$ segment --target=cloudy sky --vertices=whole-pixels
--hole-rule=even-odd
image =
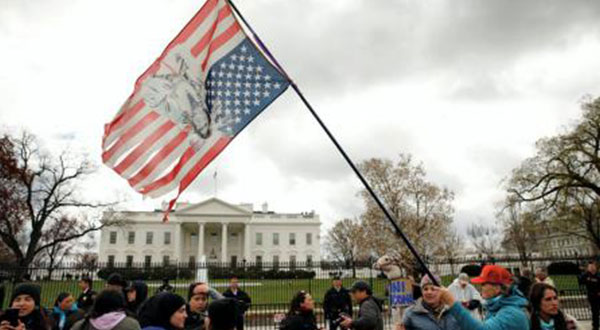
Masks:
[[[456,191],[455,220],[460,229],[475,221],[493,222],[494,204],[504,196],[499,183],[525,158],[532,154],[535,140],[558,132],[579,116],[579,103],[584,95],[600,96],[600,1],[495,0],[419,1],[364,0],[236,0],[237,5],[279,59],[352,158],[357,162],[370,157],[396,158],[400,152],[409,153],[424,164],[432,181]],[[0,122],[4,130],[28,129],[38,135],[46,147],[52,150],[66,147],[87,154],[100,164],[102,130],[131,92],[135,80],[202,5],[202,0],[113,0],[95,1],[73,0],[0,0]],[[215,195],[214,171],[218,172],[218,197],[234,203],[252,202],[257,209],[265,200],[274,211],[293,212],[317,210],[327,229],[337,218],[359,216],[363,205],[356,195],[361,185],[292,90],[288,90],[233,142],[179,199],[196,202]],[[162,200],[143,200],[115,173],[101,165],[99,173],[86,184],[86,196],[99,199],[126,198],[125,208],[141,210],[158,208]]]

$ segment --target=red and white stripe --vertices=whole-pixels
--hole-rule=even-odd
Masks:
[[[174,47],[180,46],[188,50],[196,62],[192,66],[196,73],[204,81],[212,64],[230,52],[247,37],[235,18],[229,5],[225,0],[208,0],[199,11],[167,47],[162,54],[137,80],[134,91],[112,121],[106,125],[102,144],[103,152],[102,156],[103,162],[128,181],[135,190],[147,196],[158,197],[179,188],[180,194],[208,164],[230,141],[230,137],[214,134],[200,149],[196,150],[190,146],[190,138],[194,137],[193,133],[165,117],[145,104],[139,92],[146,78],[154,74],[169,73],[169,66],[175,67],[168,62],[167,56]]]

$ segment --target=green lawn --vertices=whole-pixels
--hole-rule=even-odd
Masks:
[[[249,280],[240,280],[242,288],[248,292],[252,299],[254,304],[275,304],[288,303],[297,291],[304,290],[310,291],[317,302],[321,302],[325,293],[331,286],[331,280],[327,279],[275,280]],[[66,281],[44,281],[38,282],[42,287],[42,304],[47,307],[52,306],[55,298],[62,292],[68,292],[73,293],[76,298],[80,292],[76,280]],[[579,290],[576,276],[570,275],[563,275],[561,276],[552,276],[559,291],[562,290]],[[380,279],[365,280],[373,285],[376,296],[384,297],[387,280]],[[187,280],[178,280],[171,283],[176,286],[176,292],[187,299],[187,285],[191,282]],[[228,280],[215,280],[210,282],[218,291],[223,292],[226,288]],[[150,294],[153,294],[161,283],[160,281],[148,281]],[[10,298],[10,294],[12,287],[11,283],[6,283],[5,288],[6,288],[5,307]],[[100,280],[94,282],[94,287],[96,291],[101,290],[104,286],[104,281]],[[453,276],[444,276],[442,279],[443,284],[447,286],[452,282]],[[352,279],[344,279],[343,282],[346,287],[350,286],[354,280]]]

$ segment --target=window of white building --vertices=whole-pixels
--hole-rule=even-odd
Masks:
[[[150,255],[146,255],[144,258],[144,263],[145,267],[150,267],[152,262],[152,256]]]
[[[289,245],[293,246],[296,245],[296,234],[294,233],[290,233],[289,236]]]
[[[313,257],[312,255],[307,255],[306,257],[306,261],[307,267],[312,267]]]
[[[112,267],[114,264],[115,260],[115,256],[113,255],[109,255],[107,260],[108,266],[108,267]]]
[[[258,255],[255,258],[256,266],[260,268],[261,266],[262,268],[262,256]]]
[[[130,231],[129,233],[128,231],[128,244],[134,244],[135,242],[135,233],[134,231]]]
[[[255,236],[255,244],[258,246],[262,246],[263,242],[263,234],[261,233],[256,233]]]
[[[127,255],[126,258],[126,267],[132,267],[133,263],[133,257],[134,259],[133,255]]]
[[[166,245],[170,245],[171,243],[171,232],[165,232],[164,235],[164,244]]]
[[[109,244],[116,244],[117,240],[117,232],[115,231],[111,231],[109,234]]]
[[[166,256],[163,256],[163,266],[168,266],[170,261],[170,257],[168,255],[164,255]]]
[[[153,232],[146,232],[146,244],[150,244],[149,245],[153,244]]]
[[[274,246],[278,246],[279,244],[279,233],[273,233],[273,244]]]
[[[312,245],[312,233],[306,233],[306,245]]]

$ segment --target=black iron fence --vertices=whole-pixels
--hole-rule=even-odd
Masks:
[[[249,326],[262,327],[274,327],[281,314],[287,310],[289,301],[297,291],[304,290],[310,291],[316,301],[317,311],[317,318],[320,324],[324,325],[321,304],[326,291],[331,287],[331,279],[336,276],[341,277],[345,286],[349,287],[354,280],[361,279],[367,281],[373,287],[375,295],[382,298],[386,297],[388,281],[383,274],[373,269],[372,262],[354,263],[315,262],[311,263],[259,263],[232,263],[142,264],[129,263],[115,264],[101,263],[79,264],[68,264],[50,267],[46,265],[40,264],[23,269],[9,264],[0,266],[1,287],[6,294],[0,300],[2,307],[6,307],[13,287],[18,281],[32,281],[40,284],[42,288],[42,305],[49,307],[60,292],[70,292],[76,296],[80,291],[78,281],[84,276],[92,278],[94,290],[99,290],[104,287],[107,277],[112,273],[118,272],[127,280],[144,280],[148,285],[150,294],[156,292],[166,278],[174,288],[174,292],[186,297],[189,284],[196,281],[207,281],[216,289],[221,292],[226,289],[232,276],[238,277],[242,288],[251,296],[253,303],[248,312],[246,322]],[[449,285],[459,273],[465,272],[471,276],[478,275],[483,264],[499,264],[511,270],[516,276],[524,274],[526,269],[533,275],[538,267],[545,268],[553,280],[561,296],[562,308],[578,319],[585,320],[591,318],[590,310],[586,297],[585,289],[578,284],[578,276],[584,269],[588,261],[596,258],[594,255],[565,258],[528,258],[524,260],[512,257],[482,258],[438,259],[426,258],[428,265],[433,272],[441,276],[444,285]],[[384,315],[386,324],[390,322],[387,302]],[[407,270],[407,274],[415,274],[418,282],[418,270]]]

